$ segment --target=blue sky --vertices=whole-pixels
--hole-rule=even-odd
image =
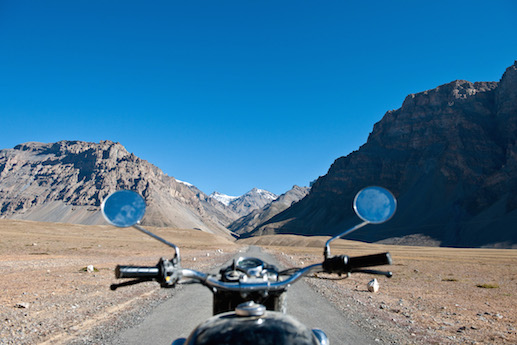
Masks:
[[[215,190],[230,195],[240,195],[257,186],[281,195],[295,184],[306,185],[327,171],[334,160],[359,148],[386,111],[400,107],[406,95],[426,90],[457,79],[476,81],[497,81],[517,57],[517,1],[369,1],[151,1],[46,1],[0,0],[0,150],[28,141],[53,142],[61,140],[118,141],[130,151],[156,165],[169,175],[192,183],[208,194]]]

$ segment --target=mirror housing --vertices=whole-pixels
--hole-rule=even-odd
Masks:
[[[133,227],[142,232],[173,248],[175,251],[175,256],[173,260],[173,264],[179,264],[180,260],[180,254],[179,249],[177,246],[170,242],[143,228],[139,224],[145,214],[146,204],[142,196],[133,191],[127,190],[120,190],[111,194],[105,199],[103,201],[101,207],[102,213],[106,220],[111,224],[118,227]]]
[[[375,186],[363,188],[355,197],[353,206],[355,212],[362,220],[372,224],[380,224],[385,222],[392,218],[396,210],[397,204],[396,199],[390,191],[384,188]]]
[[[363,220],[363,222],[328,240],[325,245],[324,254],[325,259],[330,257],[330,243],[335,240],[340,238],[368,224],[380,224],[389,220],[395,213],[397,204],[396,199],[390,191],[382,187],[375,186],[371,186],[362,189],[355,195],[353,207],[357,216]]]
[[[109,195],[102,203],[101,207],[102,213],[106,220],[111,224],[118,227],[129,227],[133,226],[141,221],[145,213],[146,207],[145,200],[136,192],[128,190],[119,190]]]

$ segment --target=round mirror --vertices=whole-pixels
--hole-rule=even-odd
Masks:
[[[128,227],[137,224],[144,216],[146,207],[145,200],[138,193],[128,190],[121,190],[113,193],[104,200],[101,206],[102,212],[105,218],[109,223],[118,227]]]
[[[365,188],[358,192],[354,200],[354,209],[357,215],[363,220],[370,223],[377,224],[384,223],[392,217],[396,211],[397,203],[395,198],[390,191],[381,187],[373,186]]]

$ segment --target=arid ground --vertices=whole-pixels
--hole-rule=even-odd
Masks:
[[[156,283],[151,282],[110,291],[108,286],[115,282],[113,271],[116,264],[154,265],[161,256],[172,257],[172,249],[132,229],[119,229],[109,226],[90,226],[22,221],[0,220],[0,290],[0,344],[72,344],[76,338],[88,339],[98,329],[110,329],[111,325],[121,320],[120,316],[174,295],[174,290],[159,289]],[[374,293],[367,292],[366,285],[373,277],[361,274],[338,280],[320,274],[321,279],[307,278],[308,282],[339,308],[348,313],[363,326],[403,335],[404,343],[427,344],[459,343],[474,344],[517,344],[517,250],[431,248],[379,245],[340,240],[331,246],[332,254],[360,255],[391,251],[395,265],[381,268],[393,271],[394,278],[377,277],[381,291]],[[234,242],[196,230],[154,229],[155,233],[180,246],[184,267],[203,269],[223,263],[231,254],[248,245],[256,244],[275,254],[284,265],[304,266],[321,260],[325,237],[267,236]],[[92,272],[84,270],[90,265],[96,269]]]

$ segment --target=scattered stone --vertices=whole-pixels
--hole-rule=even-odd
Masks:
[[[378,279],[372,279],[367,285],[368,291],[373,292],[375,293],[379,291],[379,284],[377,280]]]
[[[26,309],[28,309],[30,305],[29,304],[29,303],[24,302],[20,302],[15,305],[15,308]]]

